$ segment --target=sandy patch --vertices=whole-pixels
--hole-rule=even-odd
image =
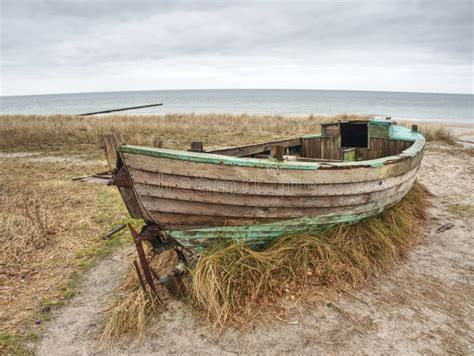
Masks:
[[[23,158],[27,157],[38,156],[42,154],[43,153],[37,152],[20,152],[12,153],[0,152],[0,158]]]
[[[106,165],[106,160],[99,160],[83,159],[79,157],[71,156],[61,156],[45,155],[41,153],[37,152],[20,152],[14,153],[0,152],[0,159],[20,159],[24,162],[52,163],[59,163],[81,165]]]

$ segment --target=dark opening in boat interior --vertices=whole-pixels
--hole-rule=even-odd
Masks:
[[[327,123],[321,124],[321,134],[277,141],[242,146],[222,149],[209,150],[205,152],[240,157],[246,157],[267,158],[274,155],[274,151],[283,152],[283,159],[299,161],[358,161],[375,159],[399,154],[413,144],[413,142],[390,138],[390,126],[397,124],[391,121],[382,122],[364,121],[351,121]],[[277,151],[276,147],[280,147]]]
[[[368,127],[367,123],[359,123],[345,122],[341,122],[340,126],[341,146],[350,148],[355,147],[368,147]]]

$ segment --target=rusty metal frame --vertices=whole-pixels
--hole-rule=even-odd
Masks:
[[[193,263],[192,254],[177,242],[175,240],[164,235],[159,225],[144,225],[139,234],[130,224],[127,225],[132,235],[134,241],[144,278],[136,260],[133,263],[142,289],[146,292],[145,280],[152,293],[158,296],[158,293],[155,282],[165,286],[172,295],[179,296],[179,286],[176,279],[183,274],[186,266]],[[154,253],[160,254],[169,249],[174,249],[178,257],[178,263],[171,272],[163,276],[159,276],[149,264],[143,244],[145,240],[150,242]]]
[[[150,268],[143,246],[142,241],[144,240],[144,236],[140,234],[129,224],[128,225],[135,243],[136,250],[140,261],[145,279],[152,292],[156,295],[158,295],[157,292],[150,269]],[[139,278],[140,280],[140,273]]]

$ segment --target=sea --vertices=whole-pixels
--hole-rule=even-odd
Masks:
[[[330,115],[344,113],[366,114],[375,116],[428,121],[473,122],[473,112],[474,94],[446,94],[366,91],[320,90],[307,90],[225,89],[217,90],[177,90],[131,91],[86,93],[16,96],[0,96],[0,114],[34,114],[38,115],[67,114],[76,115],[84,113],[159,103],[164,103],[160,106],[126,111],[122,114],[142,114],[161,115],[169,113],[212,113],[303,115]]]

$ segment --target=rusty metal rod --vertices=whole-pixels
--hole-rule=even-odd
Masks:
[[[148,262],[146,256],[142,243],[141,235],[129,224],[128,225],[129,229],[131,232],[136,248],[146,282],[147,282],[152,292],[158,297],[158,294],[154,284],[153,279]]]
[[[122,108],[117,109],[113,109],[102,111],[86,113],[75,115],[78,116],[89,116],[99,114],[115,112],[122,111],[137,109],[150,107],[161,106],[164,104],[162,103],[158,103],[156,104],[152,104],[139,106]]]
[[[146,290],[142,275],[141,274],[140,270],[136,261],[135,259],[133,262],[136,272],[137,273],[140,284],[143,291],[146,292]]]

